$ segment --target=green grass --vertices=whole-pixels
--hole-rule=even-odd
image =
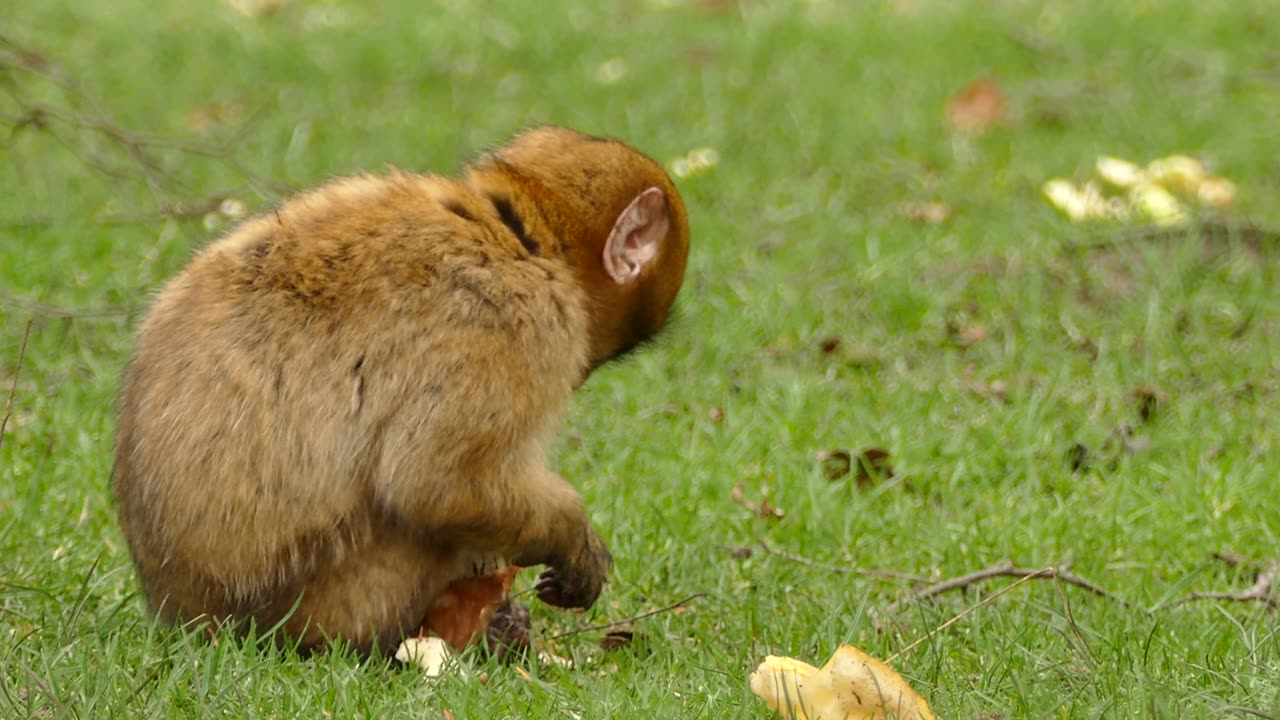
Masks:
[[[1043,580],[1017,587],[894,662],[944,718],[1280,717],[1280,624],[1260,603],[1203,602],[1143,611],[1191,592],[1247,589],[1254,570],[1213,560],[1216,551],[1263,561],[1280,557],[1280,244],[1082,227],[1057,218],[1038,193],[1050,176],[1085,177],[1098,153],[1145,160],[1179,151],[1204,156],[1241,191],[1229,218],[1280,227],[1280,27],[1268,0],[1079,2],[547,2],[494,12],[478,1],[287,2],[269,18],[244,17],[222,2],[5,3],[0,34],[41,51],[80,84],[73,98],[38,74],[0,70],[0,386],[7,395],[28,321],[32,327],[0,456],[0,718],[357,717],[769,717],[744,680],[767,652],[822,662],[841,641],[889,657],[980,598],[957,592],[883,616],[910,583],[827,571],[759,551],[737,560],[731,550],[762,540],[820,562],[948,578],[1010,558],[1027,567],[1073,560],[1075,572],[1134,602],[1135,609]],[[389,165],[451,171],[472,153],[535,121],[626,137],[664,162],[703,145],[720,152],[714,170],[681,180],[696,240],[679,321],[653,350],[598,372],[575,399],[553,465],[581,487],[618,564],[601,603],[581,616],[534,607],[536,625],[547,634],[617,620],[703,592],[688,608],[637,622],[638,646],[602,655],[591,632],[550,643],[578,667],[517,670],[484,661],[429,688],[416,673],[363,666],[344,653],[303,660],[153,626],[143,608],[108,493],[115,391],[146,296],[212,236],[200,221],[149,217],[159,205],[229,193],[254,209],[330,176]],[[113,122],[136,133],[215,145],[233,139],[236,162],[159,147],[153,188],[116,141],[57,121],[10,131],[33,102]],[[974,77],[996,76],[1009,98],[1011,119],[976,138],[956,137],[944,120],[945,100]],[[867,489],[823,477],[818,450],[887,448],[896,476]],[[915,224],[896,210],[909,201],[942,201],[955,211],[944,224]],[[730,498],[734,484],[786,511],[782,520],[757,518]],[[197,133],[190,114],[216,105],[243,107],[239,119]],[[1158,414],[1143,423],[1131,393],[1145,387],[1163,394]],[[612,86],[596,82],[598,66],[619,56],[628,73]],[[1065,458],[1076,442],[1091,448],[1090,468],[1073,472]],[[966,345],[955,332],[981,325],[986,338]],[[86,166],[86,156],[123,172],[113,179]],[[844,340],[833,356],[818,349],[831,336]]]

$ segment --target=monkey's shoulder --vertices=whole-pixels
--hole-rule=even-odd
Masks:
[[[564,260],[533,254],[506,229],[506,222],[489,198],[450,178],[395,172],[386,175],[345,178],[299,194],[274,209],[250,219],[209,246],[161,294],[157,308],[214,322],[221,318],[256,326],[258,331],[289,332],[290,326],[356,330],[360,334],[383,325],[466,328],[525,343],[571,344],[586,336],[588,321],[585,296]]]

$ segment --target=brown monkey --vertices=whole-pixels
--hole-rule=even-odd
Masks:
[[[113,484],[122,525],[148,600],[163,619],[281,626],[285,635],[308,649],[340,637],[362,651],[388,651],[417,628],[445,587],[494,559],[517,565],[547,565],[536,587],[541,600],[560,607],[588,607],[596,600],[612,560],[572,486],[546,467],[543,445],[568,397],[593,369],[654,335],[664,324],[682,282],[689,242],[685,210],[675,187],[660,165],[622,142],[551,127],[530,130],[470,165],[461,180],[402,172],[341,179],[291,198],[273,211],[249,220],[199,253],[156,297],[144,322],[121,389]]]

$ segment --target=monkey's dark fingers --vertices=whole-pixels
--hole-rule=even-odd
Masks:
[[[540,576],[534,588],[540,600],[545,603],[559,607],[565,607],[562,584],[554,569],[548,568]]]
[[[547,569],[540,577],[539,581],[535,586],[540,600],[549,605],[564,608],[580,608],[589,607],[594,600],[593,594],[586,593],[581,589],[569,587],[564,578],[553,569]]]

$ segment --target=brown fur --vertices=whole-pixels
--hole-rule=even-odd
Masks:
[[[164,619],[271,626],[297,607],[282,629],[306,648],[340,637],[361,649],[388,648],[417,629],[435,597],[484,555],[550,567],[539,587],[543,600],[567,607],[591,605],[600,591],[611,560],[573,487],[546,467],[542,446],[566,400],[592,369],[661,329],[683,277],[689,239],[681,198],[659,165],[624,144],[551,127],[529,131],[468,167],[463,180],[401,172],[341,179],[299,195],[211,244],[160,292],[143,324],[121,391],[113,483],[121,520],[147,598]],[[647,187],[665,193],[671,225],[654,261],[629,286],[613,282],[601,268],[601,251],[619,213]]]

